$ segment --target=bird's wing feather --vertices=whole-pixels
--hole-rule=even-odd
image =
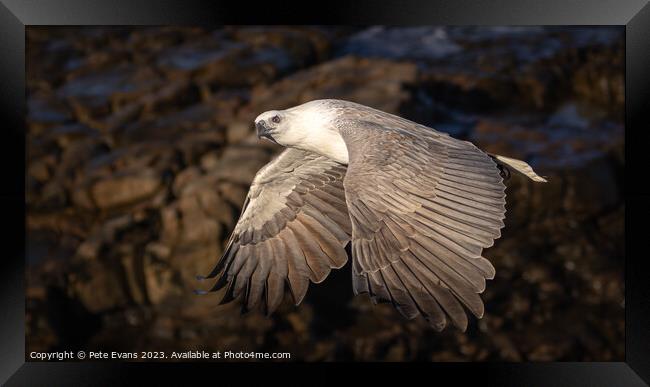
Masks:
[[[385,126],[360,120],[343,123],[341,133],[348,148],[349,162],[344,184],[352,228],[353,286],[356,293],[368,293],[374,302],[391,302],[407,319],[422,315],[435,329],[442,330],[450,320],[462,330],[466,330],[467,320],[463,305],[479,318],[483,315],[483,304],[479,295],[485,288],[485,280],[494,278],[495,271],[490,262],[482,257],[482,249],[491,246],[500,235],[505,212],[505,188],[495,162],[471,143],[453,138],[405,120],[390,119]]]
[[[318,283],[324,280],[332,268],[340,268],[347,262],[345,247],[350,239],[351,229],[342,182],[346,171],[346,166],[316,154],[292,148],[288,148],[258,172],[251,186],[240,217],[229,239],[225,252],[208,278],[220,276],[212,290],[217,290],[228,286],[222,302],[228,302],[242,295],[244,311],[261,304],[270,315],[283,299],[286,282],[297,306],[304,298],[310,281]]]

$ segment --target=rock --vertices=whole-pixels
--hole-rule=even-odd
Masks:
[[[105,223],[97,225],[94,230],[90,231],[89,235],[79,246],[76,253],[77,256],[83,259],[90,260],[98,258],[100,249],[107,244],[115,243],[115,237],[117,232],[124,229],[133,224],[133,218],[129,215],[122,215],[105,221]]]
[[[196,195],[202,208],[208,217],[216,220],[228,227],[234,226],[236,214],[231,207],[223,198],[219,196],[218,191],[213,187],[209,187],[211,188],[198,191]]]
[[[58,146],[63,149],[66,149],[79,143],[88,143],[92,141],[97,144],[102,142],[97,138],[99,133],[95,130],[83,124],[69,124],[67,125],[57,126],[48,131],[49,136],[56,141]]]
[[[180,152],[183,162],[187,164],[194,164],[198,163],[201,156],[206,153],[215,150],[223,144],[224,137],[222,132],[218,131],[199,131],[187,133],[183,136],[183,140],[178,142],[176,146],[177,150]]]
[[[27,100],[27,105],[29,121],[32,124],[50,125],[63,123],[71,118],[70,113],[60,101],[50,96],[46,96],[35,96]]]
[[[596,214],[613,207],[620,202],[620,192],[618,191],[613,168],[606,158],[602,157],[590,162],[578,170],[575,174],[568,177],[568,188],[566,193],[564,206],[572,212],[579,214]]]
[[[69,278],[71,292],[90,312],[95,313],[103,312],[120,306],[124,306],[128,301],[128,297],[124,292],[122,286],[115,286],[122,283],[122,279],[116,270],[119,268],[107,263],[93,260],[87,262],[75,272],[71,272]]]
[[[100,208],[105,209],[133,203],[151,197],[157,191],[161,184],[160,176],[152,170],[145,170],[140,173],[132,174],[117,175],[111,178],[98,181],[91,188],[93,202]]]
[[[255,47],[263,47],[267,46],[284,48],[299,64],[299,67],[303,67],[318,60],[322,60],[326,59],[330,52],[331,38],[340,32],[339,29],[325,29],[317,27],[301,26],[289,26],[287,27],[272,28],[258,27],[249,27],[233,30],[233,33],[237,40],[250,44]]]
[[[599,53],[594,55],[596,59],[587,61],[575,74],[573,87],[576,94],[585,100],[603,108],[612,113],[615,117],[622,118],[622,111],[624,111],[624,87],[623,74],[619,70],[623,68],[623,51],[621,47],[614,55],[610,55]],[[615,62],[612,64],[611,57],[615,58]]]
[[[173,70],[192,71],[196,70],[222,60],[228,61],[232,60],[232,56],[236,55],[240,51],[245,48],[244,44],[227,40],[220,42],[215,39],[205,39],[200,41],[184,45],[177,48],[167,50],[159,56],[157,63],[160,67]]]
[[[184,189],[189,186],[203,177],[199,168],[195,166],[191,166],[178,173],[175,178],[173,183],[172,190],[175,196],[179,197],[183,195]]]
[[[258,147],[237,146],[235,147],[230,147],[224,151],[216,166],[210,171],[210,175],[215,177],[218,181],[228,181],[244,185],[250,185],[255,175],[260,168],[268,162],[270,158],[267,152]]]
[[[66,191],[61,182],[54,180],[56,181],[51,181],[45,184],[42,189],[41,194],[39,201],[36,205],[42,209],[46,209],[59,208],[64,207],[67,203],[68,199]]]
[[[474,28],[458,27],[446,29],[446,38],[439,44],[454,44],[463,48],[447,55],[431,56],[420,72],[418,86],[438,102],[467,110],[484,110],[517,106],[521,109],[549,111],[565,101],[571,90],[578,90],[579,99],[584,102],[601,104],[605,101],[616,101],[616,111],[620,111],[622,81],[619,77],[622,72],[621,58],[622,30],[613,28],[597,30],[586,28],[562,29],[532,27],[478,27]],[[414,41],[425,39],[429,30],[412,31]],[[616,57],[615,64],[607,69],[601,65],[613,52]],[[392,29],[393,34],[406,33],[409,29]],[[611,70],[619,75],[612,75]]]
[[[134,257],[133,245],[122,245],[122,250],[119,258],[125,278],[124,282],[128,290],[129,297],[132,302],[136,304],[144,304],[147,300],[146,286],[142,282],[142,272],[143,272],[141,259]]]
[[[187,244],[182,246],[172,258],[171,263],[171,271],[174,275],[178,284],[177,288],[179,293],[186,299],[196,296],[194,290],[200,288],[205,287],[207,283],[202,283],[197,280],[197,275],[207,275],[214,267],[222,251],[220,245],[215,242],[219,239],[219,235],[213,236],[213,242],[207,242],[196,245]]]
[[[397,27],[389,28],[378,26],[369,28],[347,38],[338,53],[342,55],[353,55],[369,57],[389,58],[399,60],[409,59],[430,60],[438,60],[449,56],[461,51],[462,47],[449,38],[446,29],[442,27]]]
[[[241,208],[243,204],[248,191],[247,187],[237,184],[226,181],[219,183],[218,188],[221,196],[229,203],[237,208]]]
[[[57,92],[57,97],[67,99],[71,102],[75,114],[80,121],[92,127],[106,127],[97,120],[107,116],[127,99],[135,99],[156,88],[161,86],[161,80],[151,68],[130,66],[119,66],[111,70],[95,73],[85,74],[69,80]],[[117,106],[111,106],[114,102]]]
[[[72,187],[71,197],[72,203],[82,209],[94,209],[95,205],[91,197],[89,192],[83,187]]]
[[[178,292],[179,285],[174,279],[174,271],[170,268],[168,263],[158,258],[160,252],[157,254],[145,254],[143,262],[143,270],[146,293],[148,302],[154,305],[158,305]],[[167,254],[168,247],[161,247],[163,254]]]
[[[183,243],[187,244],[198,243],[208,241],[216,242],[220,236],[221,228],[215,220],[208,217],[205,213],[197,197],[193,195],[187,195],[180,198],[178,202],[178,207],[180,214],[182,229],[180,236]]]
[[[165,260],[169,258],[171,254],[171,250],[169,246],[158,242],[152,242],[147,244],[146,248],[146,252],[150,254],[156,258],[160,260]]]
[[[283,27],[270,29],[257,27],[250,27],[225,32],[234,42],[224,39],[228,51],[215,60],[206,62],[204,66],[197,73],[197,83],[213,85],[217,84],[232,87],[250,86],[271,81],[314,62],[317,59],[324,57],[329,45],[324,43],[324,37],[313,30],[309,35],[303,32],[308,29],[287,28]]]
[[[505,123],[483,120],[477,123],[472,132],[470,137],[472,142],[485,151],[490,153],[504,155],[515,158],[524,159],[528,156],[525,147],[519,142],[510,140],[509,133],[516,129]],[[523,130],[524,135],[530,132]]]
[[[200,160],[200,164],[204,171],[205,170],[209,170],[213,169],[217,167],[219,163],[219,158],[216,152],[208,152],[202,156]]]
[[[46,160],[41,159],[31,163],[28,168],[27,173],[29,176],[42,183],[46,181],[50,176],[50,172],[48,168],[48,164]]]
[[[250,105],[244,108],[240,114],[241,122],[250,122],[261,112],[271,109],[285,109],[314,99],[329,98],[337,98],[357,102],[390,112],[397,112],[400,105],[408,96],[403,89],[403,85],[414,81],[416,76],[416,67],[410,63],[402,63],[385,60],[358,58],[347,56],[292,75],[268,87],[262,86],[254,88]]]
[[[170,206],[162,209],[161,212],[162,232],[160,238],[167,243],[171,245],[177,243],[179,237],[180,229],[180,221],[178,212],[174,206]]]
[[[114,94],[121,95],[138,91],[139,87],[145,89],[155,85],[155,77],[150,68],[137,68],[126,66],[122,66],[111,71],[107,71],[95,74],[90,74],[69,80],[65,85],[58,90],[58,96],[63,98],[86,97],[91,97],[100,98],[108,100],[110,96]],[[145,81],[139,85],[138,81]]]
[[[253,127],[252,121],[248,122],[235,121],[231,124],[227,126],[227,139],[228,143],[236,143],[256,133]]]

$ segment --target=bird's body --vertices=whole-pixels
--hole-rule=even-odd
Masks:
[[[544,181],[523,161],[485,154],[473,145],[409,120],[358,104],[339,100],[316,100],[286,110],[264,112],[255,120],[259,135],[286,147],[285,151],[259,171],[253,182],[240,218],[231,236],[225,253],[209,277],[221,275],[213,291],[227,286],[224,302],[243,295],[245,310],[262,304],[270,314],[282,300],[286,282],[296,304],[302,301],[310,282],[322,282],[333,268],[341,268],[347,261],[346,245],[351,242],[353,283],[355,293],[368,293],[374,302],[391,302],[407,319],[421,315],[438,331],[451,322],[464,330],[468,322],[463,306],[480,318],[483,314],[483,304],[478,294],[485,290],[485,280],[494,278],[495,268],[481,254],[500,234],[505,214],[505,189],[499,167],[511,168],[537,181]]]

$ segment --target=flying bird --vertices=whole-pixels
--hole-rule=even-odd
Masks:
[[[273,110],[261,114],[254,120],[258,135],[287,148],[257,173],[252,183],[239,219],[215,268],[206,278],[218,278],[211,292],[226,288],[222,304],[240,297],[243,311],[260,307],[269,315],[281,304],[287,287],[296,306],[304,299],[309,283],[321,283],[332,270],[343,267],[349,258],[345,247],[350,244],[354,294],[367,293],[374,303],[389,302],[409,320],[421,316],[438,332],[451,323],[464,331],[469,323],[465,308],[478,318],[484,315],[484,306],[479,294],[485,290],[486,280],[495,278],[495,268],[481,253],[499,238],[505,215],[504,173],[518,172],[537,182],[546,182],[523,161],[483,152],[471,143],[397,116],[359,104],[342,100],[327,99],[311,101],[286,110]]]

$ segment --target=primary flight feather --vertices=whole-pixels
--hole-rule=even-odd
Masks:
[[[222,304],[241,296],[244,311],[260,306],[270,314],[280,305],[287,287],[296,306],[303,300],[310,282],[321,283],[331,270],[344,266],[347,261],[346,245],[351,242],[353,286],[355,294],[368,293],[373,302],[390,302],[407,318],[423,317],[438,331],[451,323],[465,331],[468,322],[465,307],[480,319],[485,311],[479,294],[484,291],[487,279],[494,279],[495,269],[481,253],[499,237],[505,215],[505,189],[501,172],[511,169],[535,181],[545,182],[526,162],[483,152],[471,143],[394,115],[352,102],[328,99],[312,101],[286,110],[264,112],[254,120],[259,135],[288,148],[259,171],[253,181],[238,222],[229,239],[225,252],[208,278],[219,277],[212,290],[226,289]]]

